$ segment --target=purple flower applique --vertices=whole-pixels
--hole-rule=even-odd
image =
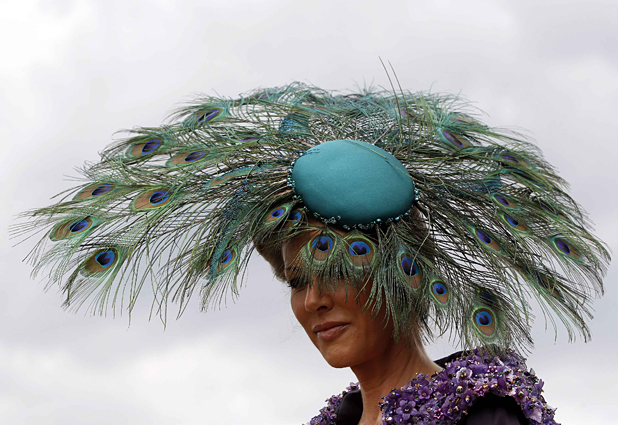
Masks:
[[[490,393],[500,397],[510,396],[516,401],[532,425],[557,425],[553,418],[555,410],[547,405],[542,395],[543,381],[537,378],[533,370],[528,371],[523,358],[511,351],[500,357],[493,356],[482,350],[478,349],[471,353],[465,354],[444,366],[444,370],[430,377],[421,373],[402,388],[393,390],[383,398],[381,404],[383,425],[451,425],[456,423],[466,414],[476,399]],[[346,392],[332,397],[318,415],[311,420],[310,425],[336,425],[336,409]],[[359,388],[357,384],[351,384],[346,391],[353,391]]]

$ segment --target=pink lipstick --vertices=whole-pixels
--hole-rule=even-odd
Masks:
[[[317,334],[318,338],[325,341],[329,341],[334,339],[343,333],[348,327],[349,323],[341,322],[327,322],[322,324],[314,326],[312,330]]]

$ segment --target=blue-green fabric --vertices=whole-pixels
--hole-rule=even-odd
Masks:
[[[378,219],[385,220],[399,216],[409,210],[414,200],[414,184],[408,172],[401,162],[388,152],[369,143],[352,140],[335,140],[323,143],[308,150],[293,166],[292,175],[296,192],[311,212],[316,212],[324,218],[339,217],[337,224],[352,226],[368,224]]]

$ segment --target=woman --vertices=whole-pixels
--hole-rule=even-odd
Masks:
[[[198,287],[203,308],[220,301],[229,289],[237,295],[237,280],[255,247],[271,264],[277,276],[291,283],[293,311],[318,349],[332,367],[352,367],[361,384],[332,399],[311,424],[437,423],[553,423],[553,414],[540,395],[542,383],[529,373],[517,353],[531,344],[527,296],[532,295],[569,328],[590,336],[584,320],[591,292],[602,290],[602,279],[609,256],[602,243],[589,233],[581,208],[565,193],[564,184],[531,144],[485,126],[466,112],[466,106],[453,97],[372,91],[342,96],[297,83],[286,87],[259,91],[236,99],[204,98],[178,112],[167,126],[138,129],[103,152],[101,162],[83,170],[87,180],[70,200],[29,213],[34,219],[24,230],[52,226],[31,257],[37,268],[53,263],[52,280],[61,284],[67,295],[65,306],[77,307],[90,298],[94,309],[103,312],[107,304],[127,295],[130,309],[147,278],[152,277],[163,308],[169,300],[179,302],[181,311]],[[433,363],[424,352],[422,341],[430,341],[434,330],[451,333],[466,349],[480,348]],[[49,238],[55,245],[44,253]]]
[[[414,387],[417,382],[427,382],[426,377],[434,383],[433,387],[451,384],[456,365],[450,364],[451,371],[439,374],[447,363],[467,357],[460,352],[435,362],[429,359],[422,344],[418,329],[408,334],[405,339],[395,340],[392,323],[385,324],[386,314],[383,306],[375,315],[363,310],[367,297],[364,290],[347,292],[343,283],[332,290],[320,290],[320,283],[304,279],[294,265],[302,249],[320,230],[302,234],[285,242],[282,247],[280,258],[267,257],[276,271],[283,264],[283,277],[291,287],[291,303],[294,314],[316,347],[331,366],[337,368],[350,367],[360,382],[341,396],[332,397],[326,408],[311,421],[311,425],[355,425],[399,423],[432,423],[422,421],[432,414],[422,409],[426,403],[422,400],[404,398],[396,390],[403,387]],[[452,413],[445,423],[471,424],[528,424],[528,420],[514,398],[506,397],[498,391],[475,394],[468,390],[468,402],[463,397],[465,409]],[[538,387],[534,402],[543,410],[526,409],[533,419],[545,418],[541,423],[552,423],[553,413],[545,404],[540,392],[541,385],[536,381],[532,384]],[[481,382],[481,387],[491,385],[490,380],[481,373],[476,373],[469,382]],[[308,224],[319,230],[321,223],[309,218]],[[390,406],[382,402],[385,395],[392,394]],[[337,234],[345,236],[345,231],[334,229]],[[370,277],[365,283],[370,287],[372,283]],[[421,390],[429,389],[427,383]],[[437,395],[449,396],[448,392]],[[456,386],[450,392],[457,392]],[[456,379],[461,384],[461,376]]]

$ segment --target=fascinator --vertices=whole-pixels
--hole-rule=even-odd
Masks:
[[[35,274],[48,266],[50,284],[59,284],[66,296],[65,307],[77,308],[87,302],[94,312],[103,313],[107,307],[131,309],[145,286],[153,286],[159,312],[170,302],[177,302],[181,313],[193,295],[199,296],[202,309],[218,303],[228,294],[238,295],[250,255],[257,250],[269,259],[279,277],[283,276],[279,257],[283,243],[303,233],[312,235],[294,260],[304,282],[318,282],[323,286],[349,285],[368,291],[367,309],[375,312],[384,306],[397,335],[407,332],[413,315],[427,339],[435,332],[448,333],[464,347],[506,347],[521,349],[531,345],[531,299],[535,300],[552,324],[558,317],[571,335],[589,337],[590,299],[603,292],[602,281],[610,256],[602,243],[592,234],[584,210],[567,194],[565,183],[534,145],[512,132],[488,127],[479,120],[476,111],[458,97],[434,94],[369,90],[353,94],[339,94],[300,84],[261,90],[234,99],[203,97],[173,113],[167,124],[157,128],[136,128],[101,152],[101,161],[81,169],[85,182],[57,204],[25,213],[29,220],[15,227],[18,232],[50,229],[29,255]]]

